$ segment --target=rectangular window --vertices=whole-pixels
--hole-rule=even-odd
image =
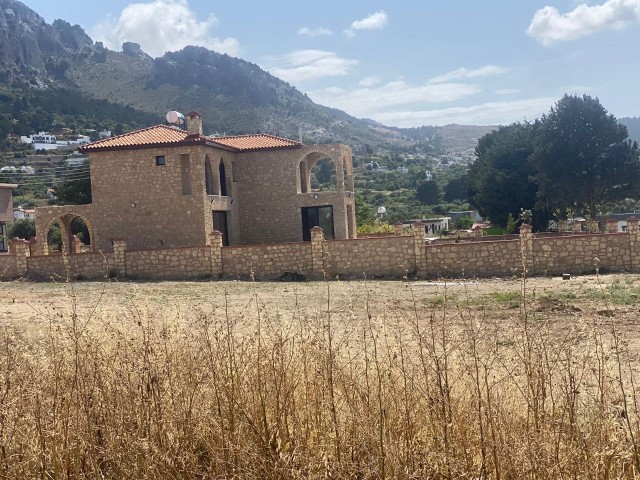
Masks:
[[[6,252],[8,243],[9,242],[5,241],[6,229],[5,224],[1,223],[0,224],[0,252]]]
[[[165,166],[166,164],[166,160],[165,156],[156,156],[155,158],[156,166]]]
[[[187,154],[180,154],[180,163],[182,183],[182,195],[187,196],[192,195],[191,179],[190,170],[190,156]]]

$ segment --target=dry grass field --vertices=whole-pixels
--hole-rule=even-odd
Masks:
[[[634,478],[640,474],[640,414],[637,388],[640,347],[640,277],[632,275],[578,276],[569,281],[553,278],[436,282],[347,281],[286,283],[214,282],[110,283],[0,283],[0,478],[397,478],[401,479]]]

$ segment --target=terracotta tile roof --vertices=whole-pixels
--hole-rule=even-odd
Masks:
[[[163,125],[158,125],[125,134],[101,140],[84,145],[78,148],[78,151],[87,152],[111,149],[124,149],[134,147],[147,147],[183,143],[189,135],[186,131]]]
[[[240,151],[244,151],[293,147],[297,147],[301,145],[300,143],[288,139],[266,134],[254,134],[252,135],[247,135],[220,137],[212,138],[214,142]]]
[[[186,131],[165,125],[158,125],[94,142],[79,147],[78,151],[85,153],[106,150],[121,150],[203,144],[234,151],[252,151],[266,149],[291,148],[300,147],[300,143],[283,138],[265,134],[261,134],[221,137],[206,137],[202,135],[191,135]]]

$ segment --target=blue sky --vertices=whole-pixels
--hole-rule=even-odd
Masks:
[[[22,0],[50,22],[58,18],[83,26],[93,39],[103,41],[108,47],[119,51],[123,41],[135,41],[154,57],[189,44],[201,45],[251,61],[293,85],[319,103],[341,109],[358,117],[372,118],[386,124],[400,126],[441,125],[449,123],[474,124],[495,124],[534,119],[545,112],[566,92],[597,96],[608,110],[617,116],[640,116],[640,0],[595,0],[585,3],[569,0],[422,0],[353,2],[329,0],[318,2],[282,1],[254,1],[156,0],[93,2],[74,0]]]

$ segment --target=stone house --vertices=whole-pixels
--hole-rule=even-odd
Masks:
[[[65,250],[74,251],[72,232],[76,221],[82,220],[89,234],[91,250],[111,250],[113,240],[125,240],[130,249],[185,247],[207,245],[213,230],[222,232],[224,245],[309,241],[309,230],[314,226],[322,227],[326,238],[347,239],[356,237],[352,152],[349,147],[337,144],[307,146],[284,138],[263,134],[217,137],[203,136],[202,115],[192,111],[187,117],[188,130],[160,125],[97,141],[79,148],[80,153],[89,154],[92,195],[92,204],[38,208],[36,212],[37,247],[40,254],[48,253],[47,233],[54,224],[60,227]],[[328,158],[335,168],[335,185],[331,191],[312,191],[311,174],[316,162]]]
[[[17,188],[17,184],[12,184],[0,183],[0,253],[8,251],[8,239],[6,238],[7,232],[7,224],[13,221],[13,204],[12,193],[13,189]]]

